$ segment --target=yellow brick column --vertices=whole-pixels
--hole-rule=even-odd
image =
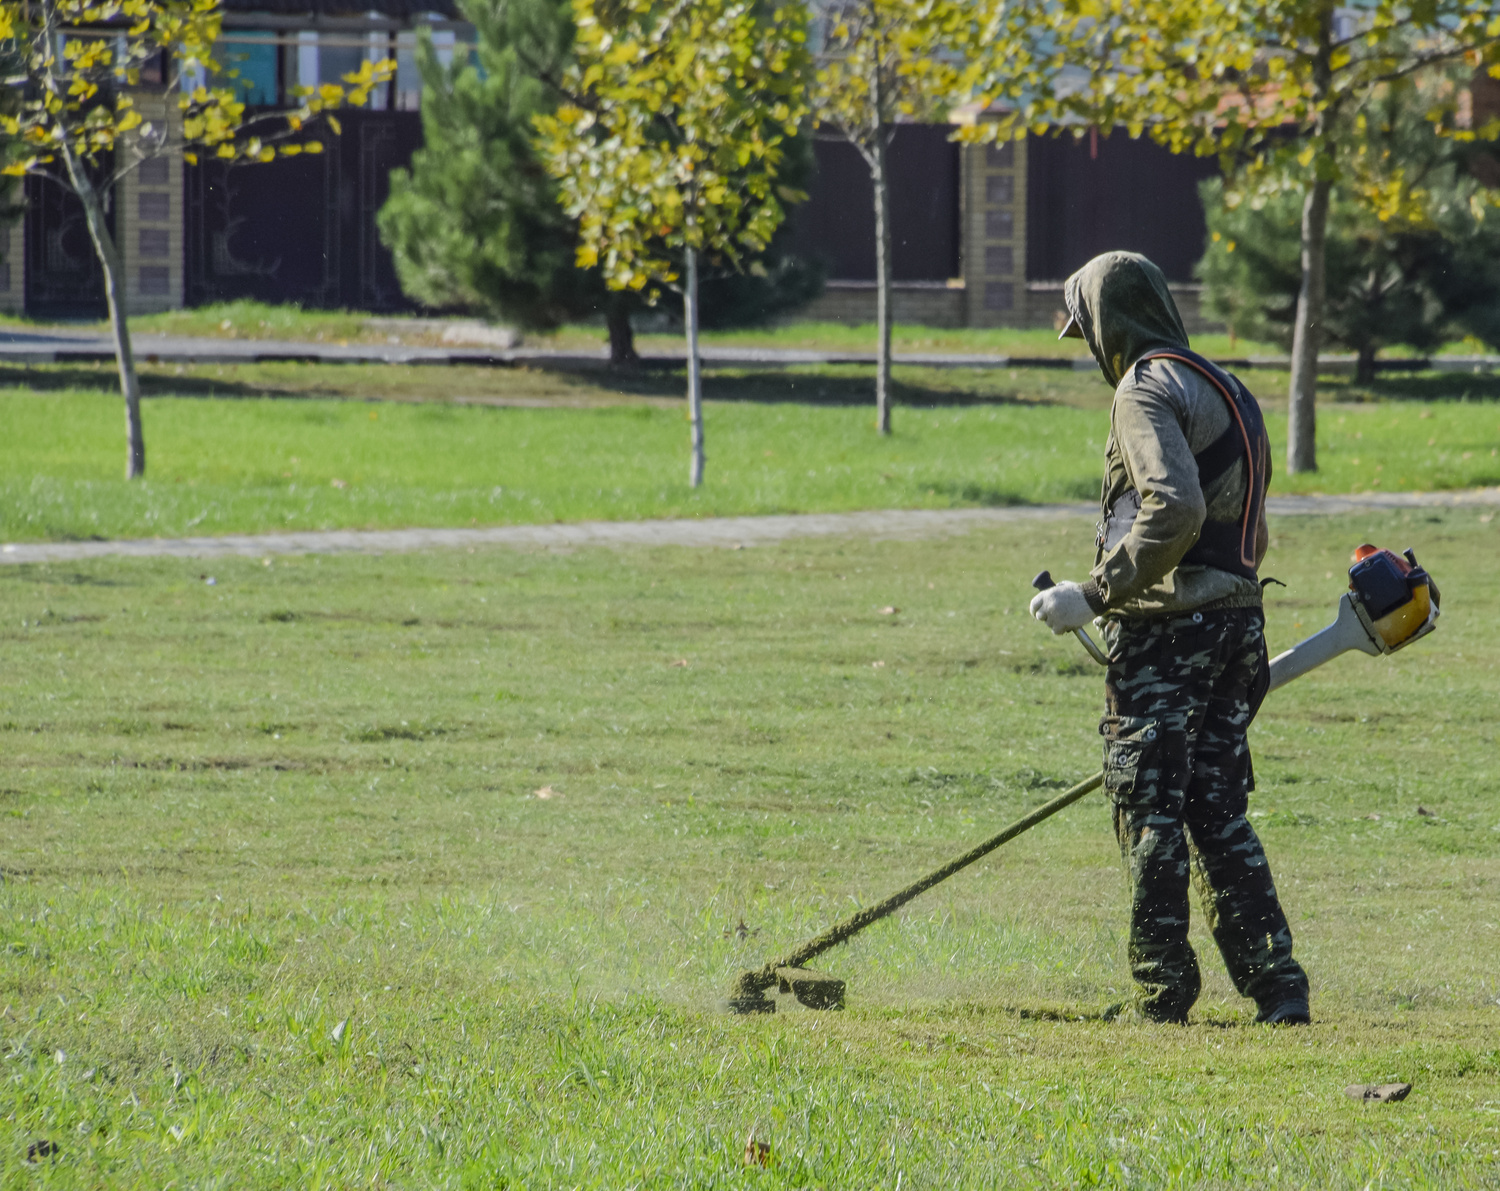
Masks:
[[[115,192],[115,234],[124,267],[127,308],[132,315],[181,308],[184,300],[183,164],[179,153],[169,153],[143,162],[118,182]],[[143,116],[159,126],[173,127],[180,117],[175,106],[159,93],[137,92],[134,98]]]
[[[1026,317],[1025,250],[1026,144],[1024,140],[995,145],[965,146],[963,153],[963,233],[962,256],[969,325],[979,327],[1024,326]]]
[[[15,314],[23,313],[25,294],[25,214],[18,214],[8,226],[0,227],[0,253],[4,256],[0,265],[0,312]],[[18,198],[24,189],[18,181],[14,187]]]

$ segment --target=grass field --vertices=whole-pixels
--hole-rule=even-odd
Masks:
[[[0,540],[201,534],[312,528],[472,524],[900,507],[945,507],[1093,499],[1111,392],[1096,376],[1068,371],[899,369],[895,435],[883,441],[871,429],[868,370],[849,367],[764,372],[712,371],[707,380],[708,483],[696,493],[687,487],[687,431],[677,374],[649,372],[623,377],[608,372],[277,364],[146,370],[147,481],[124,482],[121,407],[106,367],[0,369]],[[1319,425],[1320,473],[1273,481],[1273,492],[1440,489],[1500,483],[1500,379],[1446,374],[1387,380],[1372,388],[1329,382]],[[1249,372],[1246,379],[1264,395],[1278,461],[1286,421],[1276,402],[1285,374]]]
[[[358,311],[305,309],[293,304],[270,305],[251,300],[207,305],[134,317],[130,324],[137,333],[244,339],[428,345],[441,345],[444,319],[385,317],[375,318]],[[893,340],[896,351],[947,351],[1057,358],[1087,356],[1086,350],[1076,341],[1058,341],[1055,331],[1009,329],[943,329],[907,324],[894,327]],[[703,343],[724,346],[802,348],[833,351],[874,351],[875,327],[796,320],[775,325],[704,333]],[[608,343],[602,320],[597,324],[572,324],[551,332],[526,334],[527,345],[568,349],[600,349]],[[1275,345],[1253,343],[1220,334],[1194,339],[1201,350],[1220,355],[1277,354]],[[645,329],[637,332],[637,347],[644,351],[682,351],[682,331],[661,332]],[[30,320],[0,315],[0,326],[27,326]],[[636,320],[643,328],[662,320],[650,317]],[[103,322],[95,324],[102,334],[107,328]]]
[[[372,317],[359,311],[305,309],[294,304],[273,305],[245,300],[138,316],[130,321],[137,332],[246,339],[423,344],[441,344],[441,318]],[[1077,340],[1058,341],[1056,334],[1043,328],[940,328],[898,323],[892,330],[896,352],[945,351],[1056,358],[1088,355]],[[801,348],[830,351],[874,351],[875,326],[786,319],[767,326],[704,332],[704,343],[723,346]],[[1273,343],[1250,341],[1219,333],[1194,336],[1195,348],[1213,357],[1284,355],[1286,350]],[[601,323],[570,325],[551,332],[527,334],[527,344],[573,349],[603,347],[607,340]],[[644,351],[682,350],[682,333],[651,330],[652,318],[638,319],[637,345]],[[1481,354],[1489,350],[1481,341],[1472,338],[1445,344],[1442,353]],[[0,326],[29,326],[29,319],[0,315]],[[1412,354],[1399,346],[1382,354],[1393,357]]]
[[[1258,722],[1255,810],[1314,988],[1315,1025],[1302,1031],[1260,1029],[1208,953],[1206,993],[1187,1029],[1103,1023],[1099,1013],[1122,992],[1125,891],[1103,804],[1093,796],[822,961],[851,987],[847,1012],[727,1019],[710,1010],[734,974],[938,862],[1098,766],[1099,677],[1073,641],[1054,639],[1023,614],[1033,571],[1080,574],[1091,532],[1084,520],[1015,526],[927,543],[834,541],[739,551],[460,552],[398,557],[124,561],[0,568],[0,623],[8,685],[0,726],[0,1187],[54,1187],[1479,1187],[1500,1182],[1496,947],[1500,838],[1495,750],[1497,527],[1488,513],[1456,512],[1275,522],[1269,636],[1278,649],[1326,623],[1354,543],[1412,544],[1443,585],[1441,631],[1391,660],[1347,657],[1273,696]],[[1406,1103],[1365,1107],[1343,1097],[1348,1082],[1413,1081]],[[746,1169],[740,1155],[750,1130],[772,1147],[771,1169]],[[45,1138],[60,1152],[31,1166],[26,1147]]]

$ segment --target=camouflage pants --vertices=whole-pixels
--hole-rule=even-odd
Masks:
[[[1104,782],[1132,889],[1129,959],[1144,1015],[1159,1020],[1183,1020],[1202,987],[1197,959],[1188,939],[1190,881],[1197,886],[1210,928],[1238,992],[1257,1001],[1263,1014],[1288,1000],[1307,998],[1307,978],[1292,956],[1292,940],[1260,841],[1245,816],[1253,777],[1246,733],[1264,690],[1267,661],[1262,612],[1242,607],[1151,619],[1111,620],[1104,631],[1111,663],[1106,676],[1107,711],[1100,728],[1104,743]]]

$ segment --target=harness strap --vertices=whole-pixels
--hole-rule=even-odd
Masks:
[[[1196,455],[1201,485],[1211,483],[1230,469],[1241,458],[1247,465],[1246,494],[1239,523],[1206,521],[1194,546],[1185,555],[1183,561],[1215,566],[1251,578],[1256,578],[1255,540],[1265,496],[1269,443],[1258,405],[1237,378],[1188,349],[1163,349],[1142,355],[1138,363],[1154,359],[1170,359],[1187,365],[1208,379],[1223,397],[1233,418],[1230,425],[1214,442]]]

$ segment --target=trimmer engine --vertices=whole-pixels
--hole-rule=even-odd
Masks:
[[[1404,550],[1404,558],[1388,550],[1364,543],[1354,551],[1354,564],[1349,570],[1350,590],[1355,596],[1355,609],[1362,623],[1382,653],[1393,652],[1432,631],[1438,614],[1440,595],[1429,575],[1419,566],[1411,549]]]
[[[1348,592],[1341,597],[1335,622],[1270,661],[1270,689],[1275,689],[1345,652],[1355,650],[1374,655],[1393,653],[1434,630],[1439,613],[1439,591],[1425,570],[1419,566],[1410,548],[1401,555],[1366,543],[1355,551]]]

